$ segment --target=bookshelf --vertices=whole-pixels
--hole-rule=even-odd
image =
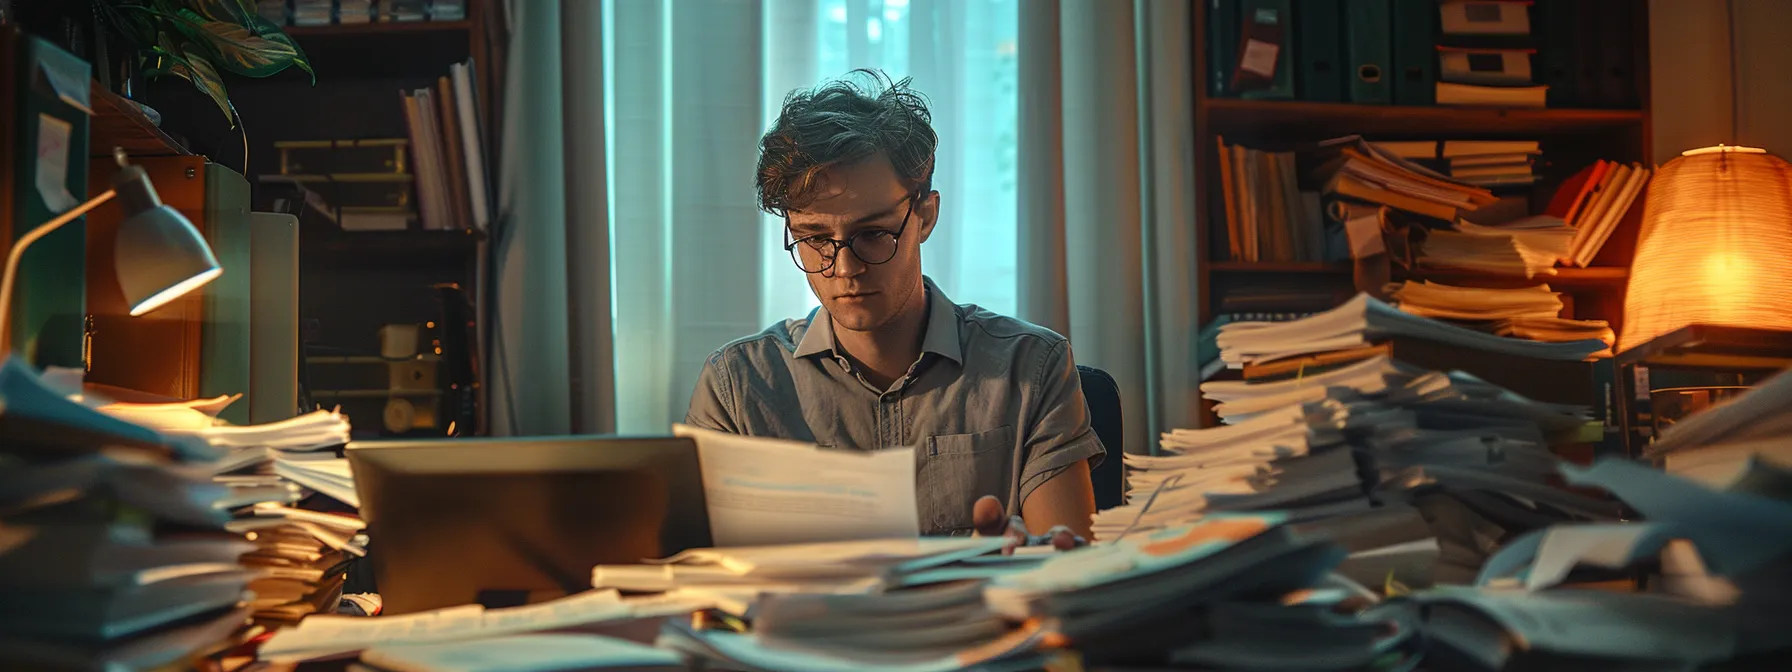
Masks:
[[[1544,152],[1537,166],[1538,182],[1522,192],[1534,213],[1541,211],[1562,181],[1598,159],[1651,164],[1647,2],[1633,0],[1636,5],[1630,53],[1637,107],[1624,109],[1501,108],[1392,105],[1255,99],[1215,96],[1210,85],[1209,21],[1214,2],[1196,2],[1193,22],[1194,130],[1196,213],[1198,320],[1204,326],[1228,310],[1223,308],[1226,298],[1253,294],[1272,297],[1306,292],[1330,296],[1297,300],[1286,306],[1257,306],[1237,312],[1305,312],[1326,308],[1355,294],[1350,262],[1248,262],[1229,259],[1224,200],[1216,148],[1220,138],[1228,145],[1283,146],[1356,134],[1371,140],[1538,140]],[[1620,330],[1624,297],[1643,206],[1640,198],[1587,268],[1557,267],[1556,274],[1527,280],[1473,272],[1438,269],[1393,270],[1392,280],[1425,279],[1466,286],[1513,287],[1544,283],[1564,294],[1573,318],[1604,319]],[[1214,425],[1218,419],[1206,412],[1202,426]]]
[[[305,52],[316,73],[316,83],[296,68],[265,79],[232,78],[229,91],[244,121],[248,147],[247,177],[257,189],[256,208],[269,208],[261,176],[280,174],[280,154],[275,142],[409,138],[401,91],[434,87],[452,64],[472,60],[488,169],[495,166],[500,58],[497,0],[469,0],[466,20],[293,26],[283,28]],[[471,229],[431,230],[418,228],[420,220],[406,230],[342,230],[327,222],[302,221],[300,243],[300,313],[302,337],[312,356],[369,355],[380,353],[379,330],[386,324],[433,325],[443,318],[441,284],[461,286],[471,300],[482,342],[487,324],[482,288],[488,279],[489,242],[485,232]],[[385,396],[313,396],[314,401],[339,404],[355,420],[356,436],[381,434]],[[312,366],[312,389],[384,388],[387,382],[358,374],[350,381],[340,367]],[[481,387],[477,423],[483,434],[487,416]],[[222,154],[230,164],[238,163],[233,142]]]

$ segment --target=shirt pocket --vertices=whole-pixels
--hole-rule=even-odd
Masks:
[[[924,444],[917,473],[917,495],[922,533],[932,535],[965,534],[972,530],[972,506],[983,495],[992,495],[1005,502],[1008,498],[1014,460],[1014,431],[1010,425],[983,432],[932,436]]]

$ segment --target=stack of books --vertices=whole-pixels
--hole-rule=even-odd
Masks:
[[[422,21],[427,18],[427,0],[379,0],[376,10],[380,21],[387,22],[409,22]]]
[[[1548,87],[1536,84],[1532,74],[1531,22],[1528,2],[1469,2],[1462,0],[1447,0],[1438,5],[1440,13],[1436,102],[1441,105],[1516,107],[1546,107]]]
[[[374,14],[374,0],[338,0],[338,23],[346,25],[372,23]]]
[[[197,657],[234,645],[250,618],[244,590],[253,576],[237,559],[253,547],[225,529],[229,489],[213,483],[204,471],[221,453],[199,442],[168,437],[97,411],[46,385],[30,367],[13,357],[0,368],[0,489],[0,641],[0,669],[119,669],[184,668]]]
[[[472,61],[450,65],[450,73],[437,79],[435,87],[400,92],[408,131],[416,192],[423,228],[437,230],[487,229],[491,218],[492,197],[486,154],[479,129],[483,128],[474,85],[476,79]]]
[[[334,0],[292,0],[292,23],[296,26],[321,26],[334,24],[335,19],[335,11]]]
[[[1533,140],[1420,140],[1416,141],[1378,141],[1372,144],[1387,152],[1441,170],[1457,181],[1488,188],[1529,186],[1538,179],[1533,170],[1534,159],[1541,154],[1540,142]]]

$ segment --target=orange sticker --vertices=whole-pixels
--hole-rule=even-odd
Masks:
[[[1268,529],[1270,525],[1259,517],[1207,519],[1178,537],[1144,545],[1139,549],[1147,555],[1161,557],[1181,553],[1198,546],[1212,542],[1222,542],[1235,543],[1254,536]]]

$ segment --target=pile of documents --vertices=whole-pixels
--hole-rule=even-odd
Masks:
[[[1473,211],[1499,201],[1493,193],[1482,187],[1456,180],[1413,162],[1355,136],[1348,136],[1320,143],[1316,160],[1324,162],[1316,171],[1324,193],[1388,207],[1449,222],[1456,221],[1461,213]]]
[[[1232,368],[1239,368],[1246,364],[1316,353],[1360,347],[1399,335],[1493,352],[1551,360],[1579,361],[1607,348],[1605,341],[1594,339],[1549,343],[1503,337],[1404,312],[1366,294],[1360,294],[1336,308],[1307,318],[1285,322],[1236,322],[1223,326],[1216,340],[1222,361]]]
[[[1452,286],[1428,281],[1408,281],[1391,286],[1389,297],[1402,311],[1416,315],[1455,322],[1469,328],[1493,333],[1500,336],[1547,342],[1571,342],[1597,339],[1609,345],[1615,342],[1615,336],[1608,323],[1601,320],[1579,320],[1557,317],[1564,307],[1560,294],[1543,285],[1520,288],[1481,288]]]
[[[502,661],[510,665],[485,669],[520,669],[519,662],[531,656],[503,646],[504,638],[530,633],[577,632],[614,635],[633,640],[652,640],[667,617],[688,615],[709,605],[682,599],[623,597],[614,590],[594,590],[547,602],[508,608],[487,610],[475,604],[411,614],[373,617],[320,615],[304,619],[297,626],[278,631],[259,648],[260,660],[280,664],[351,658],[360,653],[367,664],[383,663],[405,670],[442,669],[428,666],[398,667],[394,662],[404,659],[398,649],[429,651],[431,646],[454,646],[464,643],[493,642],[470,659],[451,660],[464,665],[475,660]],[[586,663],[606,662],[602,657]]]
[[[1781,669],[1792,654],[1792,630],[1784,627],[1784,608],[1792,598],[1792,472],[1755,461],[1720,487],[1700,484],[1632,462],[1613,459],[1583,469],[1564,464],[1562,472],[1568,483],[1607,490],[1642,515],[1639,522],[1550,526],[1512,541],[1487,563],[1474,588],[1422,591],[1385,606],[1423,615],[1426,663],[1449,669],[1707,669],[1724,662],[1732,669]],[[1579,577],[1590,571],[1634,576],[1638,572],[1658,572],[1646,591],[1585,588]]]
[[[647,565],[600,565],[593,569],[593,588],[639,592],[664,592],[670,595],[714,604],[717,608],[743,618],[753,618],[757,598],[766,594],[809,594],[866,595],[890,589],[989,577],[1038,564],[1035,558],[994,555],[1003,547],[1003,539],[922,537],[746,547],[696,549]]]
[[[205,462],[221,456],[217,450],[201,442],[169,437],[99,412],[45,386],[30,366],[10,358],[0,369],[0,534],[0,669],[144,669],[178,664],[232,644],[249,619],[243,591],[253,575],[237,562],[253,546],[225,530],[228,489],[212,482]]]
[[[1575,230],[1558,218],[1541,215],[1496,225],[1480,225],[1464,220],[1458,221],[1454,229],[1428,229],[1421,245],[1420,265],[1438,268],[1459,269],[1503,276],[1530,278],[1540,275],[1554,275],[1557,261],[1568,257]]]
[[[1150,665],[1174,664],[1209,669],[1258,669],[1349,670],[1407,656],[1400,648],[1412,631],[1391,620],[1363,620],[1334,610],[1344,599],[1368,595],[1366,589],[1328,574],[1345,554],[1336,544],[1297,532],[1281,513],[1215,514],[1198,522],[1133,534],[1085,549],[1056,554],[1035,570],[993,580],[985,595],[992,608],[1008,618],[1047,621],[1061,641],[1091,663]]]
[[[107,403],[97,407],[101,412],[157,429],[167,436],[202,444],[223,456],[204,465],[206,475],[229,491],[218,506],[234,515],[225,527],[254,543],[253,549],[241,557],[241,563],[257,572],[249,587],[255,594],[250,603],[256,622],[268,625],[290,624],[309,614],[333,612],[341,592],[345,568],[353,558],[365,556],[364,522],[352,515],[307,510],[293,507],[313,491],[357,507],[347,463],[336,451],[347,442],[351,430],[346,418],[333,411],[318,411],[279,422],[234,427],[214,417],[239,396],[165,404]]]

